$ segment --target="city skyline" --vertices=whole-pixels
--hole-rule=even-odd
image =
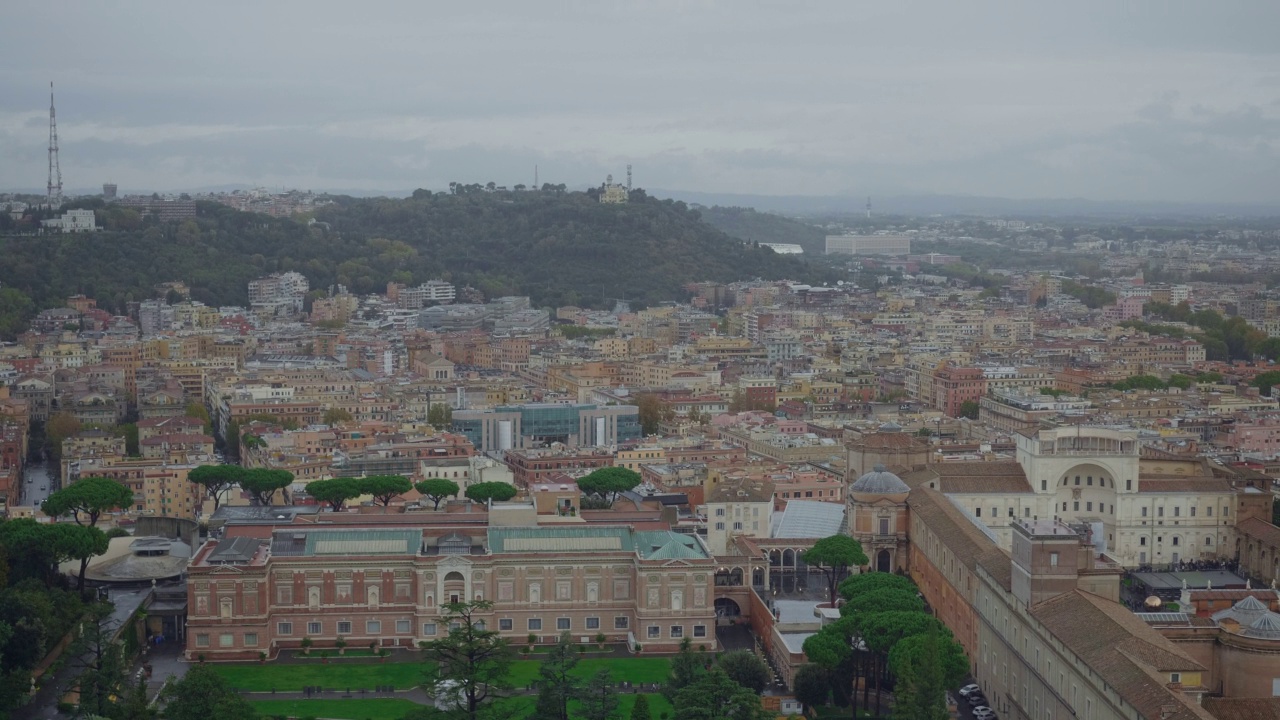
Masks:
[[[543,180],[584,188],[635,164],[639,187],[765,195],[872,196],[946,194],[1024,198],[1078,197],[1104,201],[1275,203],[1269,181],[1280,166],[1280,61],[1266,31],[1280,20],[1280,9],[1260,1],[1170,8],[1158,3],[1031,8],[819,4],[784,9],[712,3],[593,7],[555,13],[513,4],[484,10],[384,5],[366,17],[352,18],[337,5],[277,6],[204,18],[159,3],[125,12],[94,8],[19,7],[34,26],[57,26],[77,41],[45,52],[43,35],[0,29],[0,43],[13,52],[0,82],[0,188],[42,187],[46,173],[47,83],[57,85],[62,168],[68,188],[94,188],[109,180],[125,188],[176,190],[232,185],[386,192],[467,182],[531,183],[535,164]]]

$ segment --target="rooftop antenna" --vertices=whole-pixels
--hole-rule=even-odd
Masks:
[[[627,187],[629,193],[632,188],[632,168],[631,164],[627,164]]]
[[[58,155],[58,143],[56,125],[56,118],[54,102],[53,83],[50,81],[49,141],[48,152],[48,172],[47,199],[50,207],[55,209],[61,207],[62,197],[62,183]]]
[[[871,219],[871,199],[869,195],[866,204],[866,215],[867,219]]]

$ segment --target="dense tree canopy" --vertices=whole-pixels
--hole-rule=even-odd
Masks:
[[[631,490],[638,486],[641,481],[641,475],[625,467],[604,467],[596,470],[581,478],[577,482],[580,489],[585,493],[595,496],[611,507],[619,493]]]
[[[258,715],[250,704],[229,686],[219,673],[210,666],[203,664],[195,664],[190,667],[183,679],[166,686],[163,693],[165,704],[164,717],[169,720],[208,720],[213,717],[222,720],[258,720]]]
[[[329,504],[333,511],[338,512],[343,510],[347,501],[357,498],[363,493],[358,480],[354,478],[335,478],[331,479],[317,480],[307,483],[306,492],[317,501]]]
[[[85,477],[53,493],[42,503],[41,510],[51,517],[71,515],[77,524],[95,526],[100,516],[109,511],[131,507],[134,498],[132,490],[115,480],[102,477]]]
[[[245,474],[244,468],[234,465],[201,465],[191,470],[188,474],[188,481],[204,486],[206,493],[214,502],[215,512],[220,506],[223,494],[233,486],[241,482]]]
[[[685,283],[707,279],[725,281],[754,277],[814,281],[835,278],[827,270],[729,236],[700,221],[698,213],[680,202],[654,199],[637,190],[627,205],[601,204],[588,194],[572,192],[516,193],[499,191],[452,194],[422,192],[406,199],[341,197],[315,214],[327,227],[239,211],[216,203],[197,202],[197,218],[179,223],[140,222],[112,208],[99,209],[105,232],[46,237],[0,236],[0,336],[18,331],[38,308],[61,307],[66,297],[81,291],[109,311],[123,313],[126,303],[150,297],[156,284],[178,278],[190,285],[192,298],[210,305],[247,305],[247,281],[271,272],[299,271],[317,288],[342,283],[356,293],[381,291],[389,280],[416,284],[439,276],[457,285],[472,285],[491,297],[514,294],[531,296],[536,306],[603,306],[620,297],[645,305],[683,297]]]
[[[869,561],[860,543],[848,535],[835,535],[817,540],[813,547],[804,553],[803,558],[807,565],[821,569],[828,583],[829,595],[829,602],[834,606],[837,594],[837,586],[843,575],[850,567],[867,565]]]
[[[486,503],[490,500],[499,501],[509,500],[515,496],[516,490],[512,485],[501,482],[484,482],[469,485],[465,492],[465,496],[475,502]]]
[[[245,471],[239,482],[242,489],[250,493],[257,504],[269,507],[277,493],[281,491],[283,503],[288,504],[288,497],[287,488],[294,482],[294,475],[287,471],[278,469],[255,468]]]
[[[376,475],[360,478],[357,484],[362,494],[371,495],[377,503],[387,507],[394,498],[410,491],[413,487],[413,483],[405,477],[400,475]]]
[[[441,478],[432,478],[417,483],[414,487],[419,493],[433,502],[433,509],[438,510],[440,502],[449,497],[456,497],[460,491],[459,485],[455,482]]]

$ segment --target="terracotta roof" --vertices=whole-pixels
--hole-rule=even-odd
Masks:
[[[996,461],[992,462],[949,462],[932,464],[927,467],[902,476],[903,481],[913,488],[923,486],[931,487],[945,493],[1031,493],[1032,489],[1020,464],[1015,461]]]
[[[1204,709],[1219,720],[1280,720],[1280,698],[1271,697],[1267,698],[1231,698],[1205,697],[1202,702]]]
[[[1280,547],[1280,528],[1266,521],[1256,518],[1250,518],[1237,523],[1237,531],[1249,538],[1273,547]]]
[[[1188,591],[1191,601],[1215,601],[1222,600],[1237,601],[1247,597],[1252,597],[1273,604],[1277,602],[1277,591],[1269,589],[1243,589],[1229,590],[1215,589],[1211,590],[1203,589],[1197,590],[1193,589]]]
[[[1009,556],[969,518],[947,498],[938,491],[924,487],[912,489],[907,501],[911,512],[923,521],[955,555],[957,559],[974,573],[980,565],[1007,590],[1011,585],[1011,561]]]
[[[855,447],[862,447],[870,449],[909,449],[914,448],[925,449],[924,444],[911,434],[897,432],[867,433],[851,444]]]
[[[1228,492],[1232,489],[1228,480],[1208,477],[1161,477],[1139,476],[1138,492],[1167,493],[1183,492],[1188,493],[1213,492]]]
[[[1061,642],[1091,668],[1126,701],[1137,709],[1142,716],[1164,720],[1202,718],[1207,715],[1182,693],[1169,688],[1157,673],[1178,672],[1200,672],[1206,670],[1202,665],[1123,606],[1090,593],[1077,590],[1047,600],[1031,608],[1031,614]]]

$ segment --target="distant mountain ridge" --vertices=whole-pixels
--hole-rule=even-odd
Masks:
[[[871,198],[873,215],[944,216],[960,215],[1031,218],[1036,217],[1094,217],[1120,219],[1136,217],[1280,217],[1280,203],[1269,205],[1195,202],[1191,203],[1161,202],[1101,201],[1079,198],[1055,199],[1019,199],[954,195],[897,195]],[[652,194],[707,206],[751,207],[758,211],[798,215],[860,215],[866,212],[866,196],[780,196],[655,189]]]

